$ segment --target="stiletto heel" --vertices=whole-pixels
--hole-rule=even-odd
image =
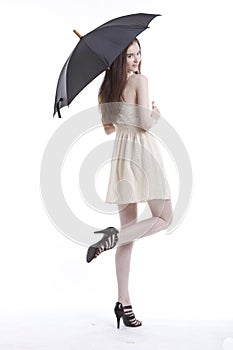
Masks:
[[[121,303],[117,302],[114,309],[116,315],[117,321],[117,327],[119,330],[120,324],[120,319],[122,316],[124,325],[130,327],[138,327],[142,325],[142,322],[136,319],[132,309],[132,307],[131,305],[123,306]]]
[[[94,244],[89,247],[87,253],[86,260],[88,263],[90,262],[104,251],[114,248],[118,240],[118,236],[117,235],[119,232],[116,228],[112,227],[108,227],[108,228],[98,231],[94,231],[94,233],[100,233],[104,234],[101,240]]]
[[[97,231],[94,231],[94,233],[102,233],[110,235],[111,234],[115,233],[116,234],[120,232],[114,227],[106,227],[108,228]]]
[[[120,317],[117,316],[117,327],[119,330],[120,326]]]

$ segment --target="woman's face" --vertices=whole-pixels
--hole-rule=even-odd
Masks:
[[[141,53],[140,48],[137,42],[136,41],[128,47],[126,54],[126,72],[128,73],[132,72],[136,72],[138,71],[138,67],[141,60]]]

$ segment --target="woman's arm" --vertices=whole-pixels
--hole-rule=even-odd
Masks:
[[[137,103],[139,107],[140,111],[140,113],[141,127],[146,130],[150,129],[151,128],[155,125],[160,114],[159,111],[154,105],[152,106],[153,110],[151,111],[149,107],[149,99],[148,84],[148,80],[146,76],[142,75],[138,75],[136,80],[136,87]]]
[[[102,112],[102,116],[101,120],[106,134],[110,134],[115,131],[115,127],[113,123],[112,123],[108,121],[112,121],[105,115],[107,115],[106,110],[105,111],[106,107],[104,104],[103,106],[101,107],[105,109]],[[109,112],[108,110],[107,112]]]

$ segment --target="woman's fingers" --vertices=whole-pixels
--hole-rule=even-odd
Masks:
[[[155,102],[156,101],[152,101],[152,114],[151,116],[156,120],[158,120],[160,116],[160,112],[158,108],[156,107]]]
[[[158,111],[158,109],[155,104],[155,101],[152,101],[152,109],[157,109]]]

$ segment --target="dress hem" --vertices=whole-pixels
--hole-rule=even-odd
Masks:
[[[171,200],[171,196],[166,196],[165,198],[157,197],[155,198],[155,197],[147,199],[141,200],[137,200],[130,202],[116,202],[104,201],[105,203],[114,204],[125,204],[136,203],[140,203],[149,201],[155,199],[160,199],[167,200]]]

